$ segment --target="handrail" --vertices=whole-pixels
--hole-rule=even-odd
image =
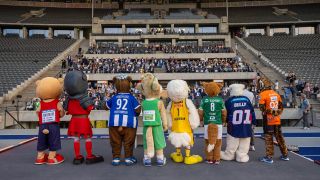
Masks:
[[[19,125],[24,129],[26,128],[12,115],[6,108],[5,113],[7,114]],[[6,118],[5,121],[6,123]],[[5,126],[4,128],[6,128]],[[18,110],[18,112],[19,112],[19,111]],[[18,115],[19,117],[19,114]]]

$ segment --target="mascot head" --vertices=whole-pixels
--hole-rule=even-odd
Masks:
[[[159,98],[162,91],[162,87],[159,83],[157,78],[152,74],[151,73],[147,73],[143,75],[140,83],[137,84],[136,88],[147,98]]]
[[[113,78],[113,82],[116,88],[118,94],[119,93],[130,93],[130,91],[132,84],[132,80],[131,76],[123,75],[125,74],[121,74],[119,75],[118,75],[114,77]]]
[[[64,88],[68,95],[74,98],[78,98],[84,95],[85,94],[87,94],[88,84],[87,78],[86,74],[81,71],[77,70],[72,70],[74,71],[69,71],[66,75],[64,81]]]
[[[245,86],[242,84],[233,84],[229,86],[230,90],[230,96],[242,96],[244,91]]]
[[[209,96],[211,97],[215,96],[219,94],[223,85],[219,83],[211,82],[203,82],[201,83],[204,88],[205,93]]]
[[[167,90],[168,96],[171,100],[175,102],[179,102],[188,97],[188,94],[190,90],[188,85],[186,81],[182,80],[172,80],[168,83],[167,88]]]
[[[63,90],[63,79],[60,78],[58,79],[51,77],[46,77],[36,82],[36,96],[43,100],[54,99],[58,99]]]

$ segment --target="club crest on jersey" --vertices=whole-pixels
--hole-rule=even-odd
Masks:
[[[277,101],[277,96],[272,96],[271,99],[271,101]]]

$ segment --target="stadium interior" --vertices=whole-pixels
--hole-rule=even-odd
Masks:
[[[0,0],[0,159],[4,160],[7,158],[1,158],[1,149],[17,144],[17,139],[27,139],[36,137],[38,122],[35,110],[39,100],[35,94],[36,81],[46,76],[63,77],[69,70],[78,69],[86,73],[89,84],[88,94],[95,103],[95,109],[90,116],[96,137],[106,137],[109,112],[102,109],[104,102],[116,92],[111,80],[117,74],[123,73],[131,76],[135,85],[140,79],[142,74],[148,72],[154,73],[165,90],[169,80],[182,79],[187,81],[190,88],[189,97],[198,108],[201,99],[205,94],[200,82],[211,81],[224,83],[221,94],[225,101],[229,97],[228,86],[234,83],[243,83],[254,93],[256,101],[255,109],[258,121],[256,136],[262,136],[262,115],[258,107],[259,93],[263,87],[262,78],[266,78],[273,83],[273,87],[282,97],[285,108],[282,118],[286,140],[289,144],[300,147],[298,155],[313,162],[320,162],[320,95],[319,91],[320,79],[320,0],[148,0],[70,0]],[[299,108],[301,102],[300,93],[306,93],[312,107],[309,117],[311,124],[311,131],[302,130],[302,114]],[[70,116],[65,116],[61,123],[62,133],[65,138]],[[319,172],[310,167],[310,180],[319,176]],[[143,98],[140,92],[133,87],[132,92],[140,102]],[[169,99],[164,95],[161,99],[167,104]],[[296,158],[295,163],[299,163],[305,159]],[[22,146],[13,151],[22,151]],[[199,129],[198,138],[202,137]],[[65,98],[63,94],[61,101]]]

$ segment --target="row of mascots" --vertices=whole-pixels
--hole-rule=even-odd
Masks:
[[[190,153],[194,143],[193,131],[200,125],[200,121],[204,121],[205,161],[211,164],[220,164],[220,159],[227,160],[235,160],[241,162],[247,162],[249,158],[248,154],[252,132],[252,125],[256,124],[254,110],[248,98],[243,96],[244,84],[234,84],[230,86],[232,96],[225,102],[218,95],[222,86],[214,82],[203,82],[202,85],[207,96],[203,98],[199,110],[188,97],[189,88],[186,82],[182,80],[171,80],[167,85],[167,94],[171,101],[166,108],[160,98],[162,88],[154,74],[146,73],[136,87],[145,97],[140,105],[136,98],[130,93],[132,77],[124,75],[117,75],[112,79],[117,91],[115,95],[105,102],[105,109],[111,111],[108,123],[109,134],[112,151],[112,165],[116,166],[121,164],[130,165],[136,164],[137,160],[133,154],[138,124],[138,116],[142,113],[143,125],[143,145],[144,151],[143,164],[151,167],[153,156],[158,167],[166,164],[166,158],[163,151],[166,146],[165,132],[169,130],[168,140],[175,147],[176,151],[170,154],[170,158],[176,163],[194,164],[202,162],[202,156]],[[105,161],[102,156],[92,154],[92,130],[89,115],[94,106],[92,101],[87,94],[88,83],[86,75],[80,71],[75,70],[67,73],[64,80],[50,77],[37,81],[36,94],[41,100],[40,105],[37,111],[39,119],[39,130],[37,146],[38,154],[34,164],[58,164],[64,162],[64,157],[56,152],[61,149],[59,121],[66,114],[71,115],[68,131],[68,136],[73,138],[74,154],[73,164],[79,164],[83,163],[90,164]],[[221,151],[223,125],[227,125],[227,145],[225,151]],[[82,156],[80,150],[80,138],[85,139],[86,157]],[[67,94],[66,99],[63,104],[59,103],[59,98],[64,89]],[[120,154],[123,148],[124,156]]]

